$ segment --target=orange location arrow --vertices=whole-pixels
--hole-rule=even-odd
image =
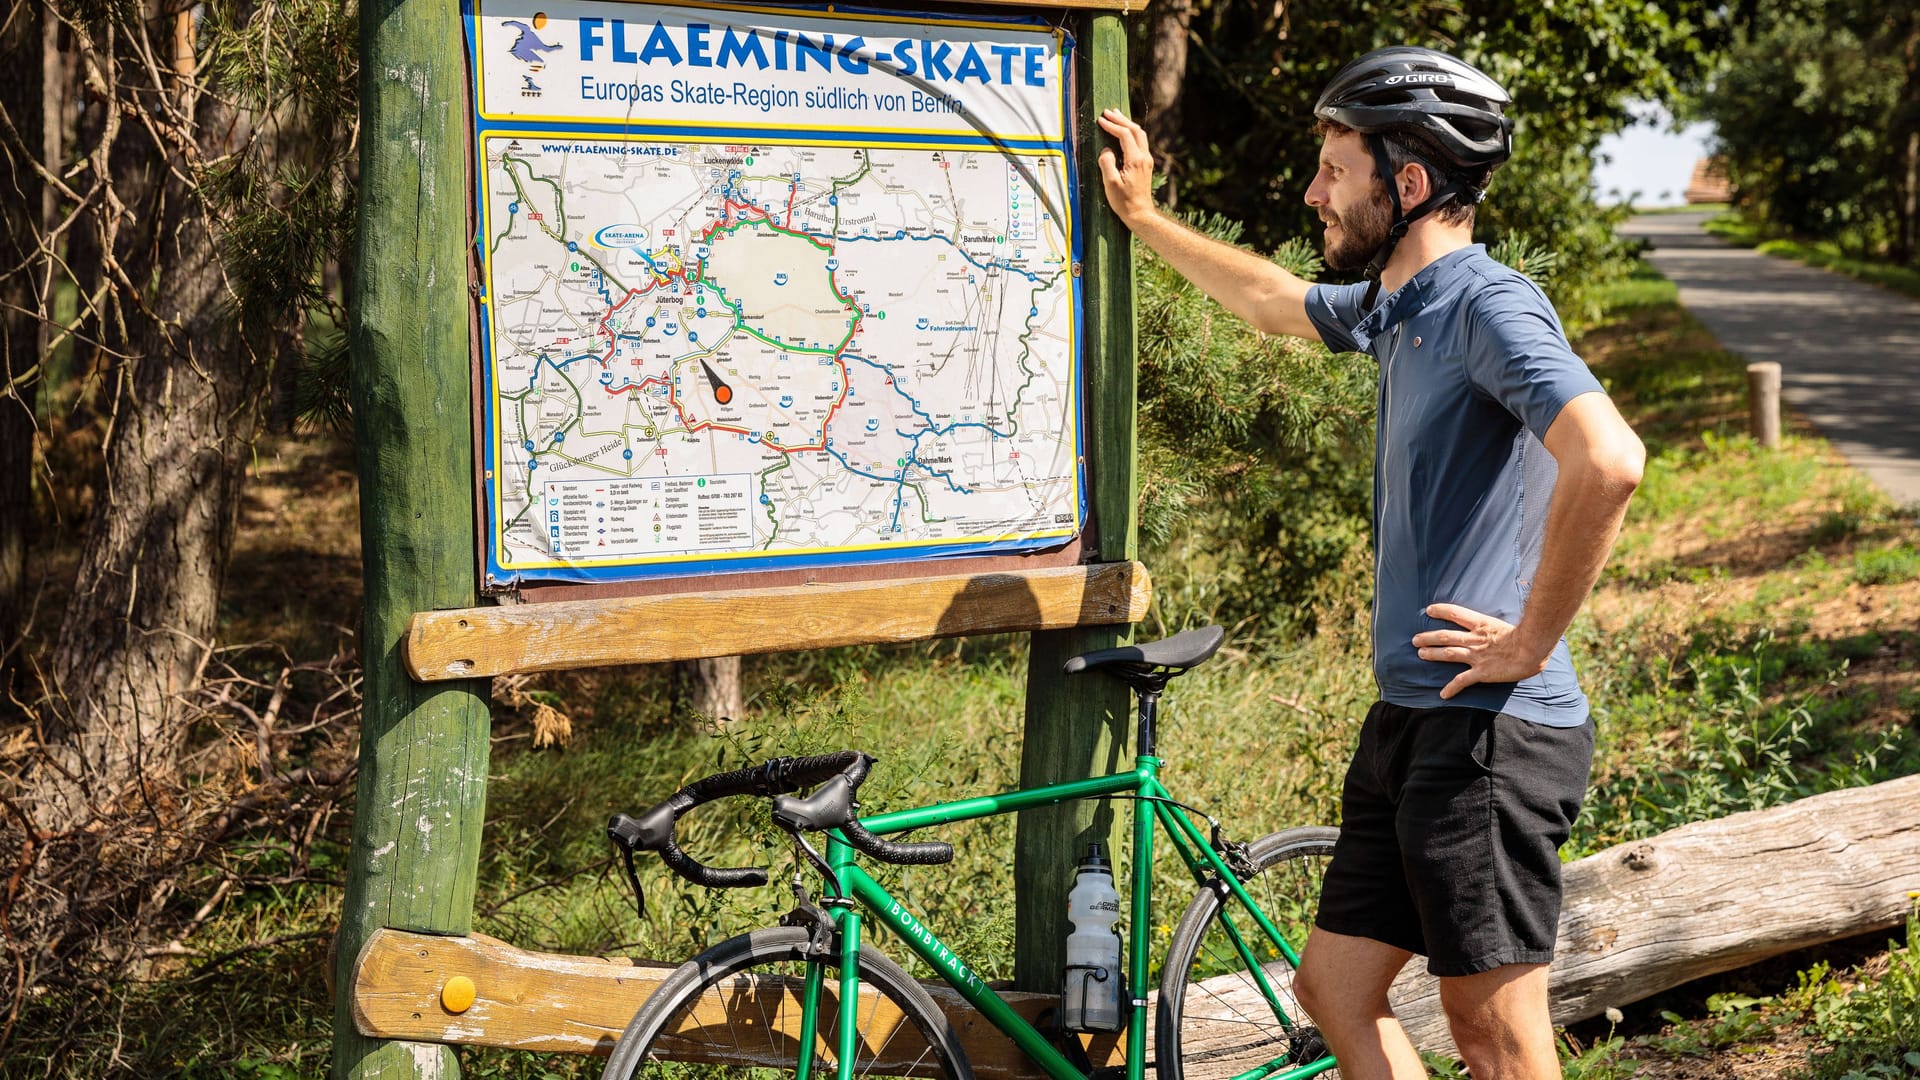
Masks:
[[[700,360],[701,365],[713,389],[714,398],[718,404],[723,405],[729,404],[733,397],[733,392],[729,384],[722,380],[712,367],[704,360]]]

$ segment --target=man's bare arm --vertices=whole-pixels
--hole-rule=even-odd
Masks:
[[[1432,604],[1427,614],[1454,622],[1464,629],[1426,631],[1411,640],[1422,659],[1470,665],[1440,692],[1446,700],[1472,684],[1515,682],[1543,671],[1553,650],[1597,580],[1624,519],[1627,505],[1644,472],[1645,449],[1607,396],[1597,391],[1575,397],[1562,408],[1543,441],[1558,465],[1558,476],[1548,512],[1541,558],[1518,626],[1457,605]]]
[[[1305,304],[1309,283],[1258,255],[1205,236],[1162,214],[1152,199],[1152,159],[1144,129],[1116,110],[1108,110],[1098,120],[1117,145],[1101,150],[1098,160],[1110,206],[1135,235],[1181,274],[1236,315],[1263,332],[1320,340],[1319,333],[1307,316]]]

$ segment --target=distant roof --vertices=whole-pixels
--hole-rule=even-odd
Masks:
[[[1710,203],[1724,203],[1730,201],[1732,192],[1724,161],[1717,157],[1705,157],[1697,160],[1693,168],[1692,175],[1684,194],[1685,199],[1689,204]]]

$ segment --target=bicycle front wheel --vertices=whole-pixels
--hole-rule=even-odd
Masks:
[[[821,963],[825,973],[818,1001],[811,1080],[838,1076],[839,991],[837,941],[833,957],[810,962],[808,930],[782,927],[759,930],[720,943],[676,969],[640,1009],[621,1036],[601,1080],[631,1080],[636,1077],[681,1080],[768,1080],[797,1074],[804,1017],[804,991],[810,963]],[[972,1072],[954,1030],[926,990],[889,959],[870,948],[862,948],[859,959],[860,996],[854,1058],[849,1076],[902,1076],[972,1080]]]
[[[1303,1012],[1293,991],[1294,967],[1242,904],[1223,888],[1202,888],[1171,936],[1156,1017],[1155,1061],[1159,1080],[1225,1080],[1246,1075],[1279,1076],[1322,1061],[1318,1076],[1336,1077],[1310,1018]],[[1247,845],[1252,874],[1241,882],[1254,902],[1295,950],[1303,945],[1317,906],[1323,875],[1332,855],[1338,829],[1307,826],[1267,835]]]

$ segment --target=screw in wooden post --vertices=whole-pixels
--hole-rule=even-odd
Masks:
[[[472,979],[464,975],[456,975],[449,979],[442,988],[441,1001],[444,1008],[455,1014],[463,1013],[473,1005],[477,995],[477,988]]]
[[[1780,415],[1781,365],[1776,362],[1757,362],[1747,365],[1751,433],[1760,446],[1771,449],[1778,447],[1780,436]]]

